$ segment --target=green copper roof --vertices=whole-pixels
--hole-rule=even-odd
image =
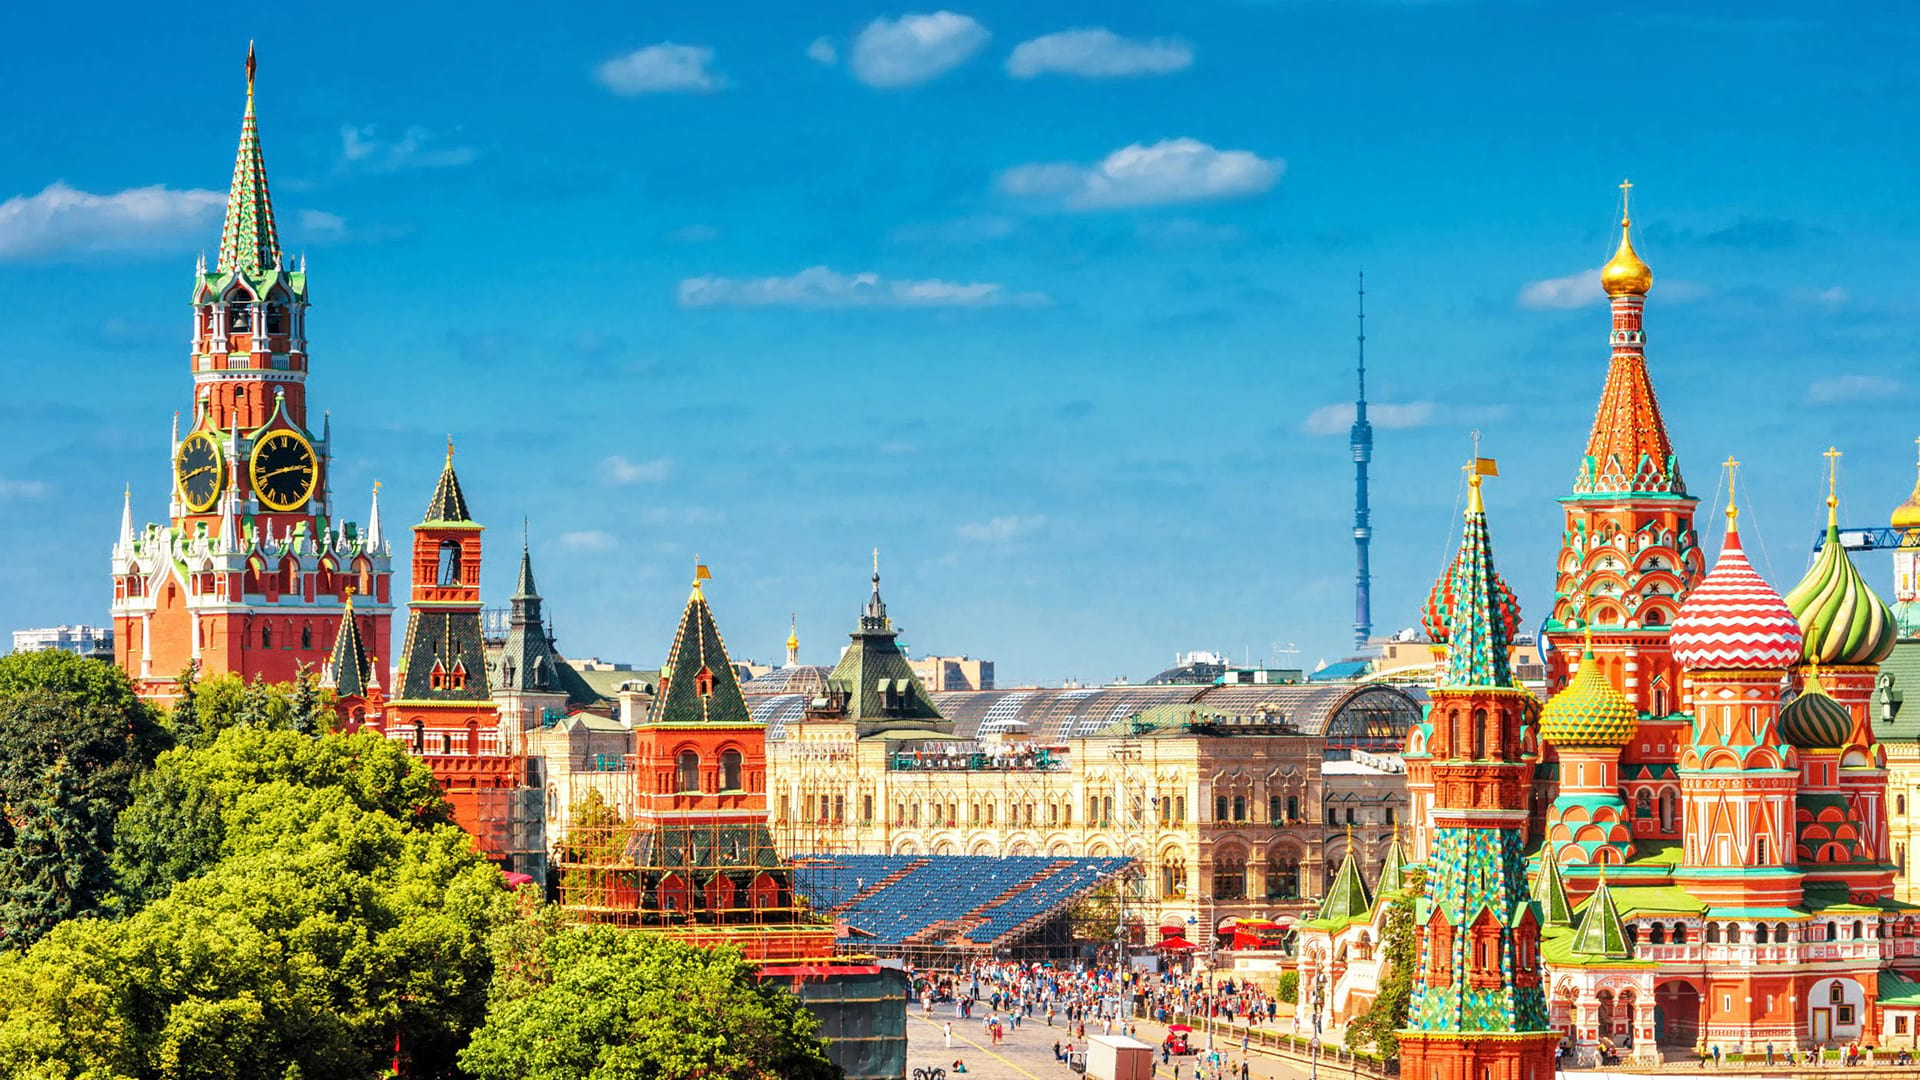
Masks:
[[[649,724],[705,724],[746,725],[754,723],[702,589],[696,584],[691,592],[666,662],[661,669],[659,701]]]
[[[1534,883],[1533,896],[1539,905],[1544,926],[1570,927],[1573,923],[1573,908],[1566,891],[1558,862],[1554,857],[1551,842],[1542,848],[1540,855],[1540,868]]]
[[[1880,664],[1872,703],[1875,735],[1883,742],[1920,742],[1920,639],[1898,641],[1890,656]]]
[[[1405,871],[1397,830],[1385,858],[1375,889],[1376,896],[1383,896],[1406,888]]]
[[[872,593],[850,638],[851,643],[827,678],[829,689],[846,696],[846,717],[858,721],[914,721],[922,725],[939,723],[943,720],[899,647],[895,630],[880,594],[877,568],[872,578]]]
[[[568,709],[591,706],[607,700],[579,672],[561,657],[544,622],[541,598],[535,590],[529,550],[523,545],[518,585],[511,601],[508,632],[492,662],[491,684],[497,689],[523,693],[546,694],[565,694]]]
[[[1514,603],[1510,620],[1496,584],[1497,579],[1484,507],[1481,500],[1477,482],[1468,506],[1460,552],[1453,569],[1453,602],[1448,624],[1449,645],[1446,667],[1439,681],[1439,690],[1475,687],[1511,687],[1514,681],[1509,666],[1510,622],[1517,622],[1518,608]]]
[[[324,683],[333,687],[339,697],[365,696],[370,684],[372,673],[371,664],[354,614],[352,594],[348,594],[333,647],[324,669]]]
[[[1809,663],[1849,665],[1875,665],[1885,659],[1893,649],[1897,634],[1894,614],[1862,578],[1840,542],[1837,518],[1830,506],[1826,541],[1809,571],[1784,599],[1801,627],[1803,637],[1802,660]]]
[[[450,444],[445,465],[437,483],[423,523],[471,523],[468,507],[462,490],[453,467],[453,456]]]
[[[1586,955],[1625,959],[1632,955],[1620,914],[1613,902],[1609,888],[1603,875],[1596,890],[1583,906],[1580,921],[1571,945],[1572,951]]]
[[[1361,875],[1353,848],[1349,846],[1348,853],[1317,913],[1318,918],[1324,920],[1339,920],[1368,917],[1372,908],[1372,899]]]
[[[250,78],[241,136],[227,203],[217,267],[218,273],[236,272],[250,276],[275,268],[280,263],[281,255],[256,124]]]
[[[1877,1003],[1882,1007],[1892,1006],[1909,1007],[1920,1006],[1920,984],[1892,970],[1880,970],[1877,975]]]

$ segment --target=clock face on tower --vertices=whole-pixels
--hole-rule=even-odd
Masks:
[[[176,482],[187,512],[202,513],[210,509],[216,501],[224,478],[222,455],[217,441],[206,432],[195,432],[182,441],[176,452]]]
[[[255,495],[263,506],[274,511],[293,511],[304,505],[312,494],[316,478],[316,457],[311,445],[299,434],[290,430],[277,430],[264,436],[255,444],[250,461],[250,478]]]

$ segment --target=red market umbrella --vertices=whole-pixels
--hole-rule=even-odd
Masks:
[[[1192,950],[1198,948],[1195,944],[1181,937],[1171,937],[1156,943],[1156,948],[1179,951]]]
[[[1168,1026],[1167,1030],[1171,1033],[1191,1034],[1194,1029],[1191,1026],[1183,1024],[1174,1024]]]

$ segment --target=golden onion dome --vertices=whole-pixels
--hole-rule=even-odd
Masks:
[[[1891,523],[1893,528],[1902,530],[1920,528],[1920,480],[1917,480],[1914,490],[1904,502],[1893,511]]]
[[[1623,747],[1632,741],[1637,729],[1638,711],[1601,672],[1592,652],[1589,648],[1583,656],[1578,670],[1566,686],[1548,702],[1541,713],[1540,730],[1542,738],[1559,747]]]
[[[1653,280],[1652,270],[1634,251],[1630,238],[1630,218],[1623,216],[1621,223],[1622,234],[1618,249],[1601,270],[1602,286],[1609,296],[1644,295],[1650,290]]]

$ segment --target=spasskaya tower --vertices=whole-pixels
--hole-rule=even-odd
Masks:
[[[203,676],[232,673],[279,682],[293,679],[303,663],[319,669],[336,638],[341,617],[353,617],[377,665],[390,639],[390,548],[381,531],[377,486],[365,527],[336,519],[330,472],[330,426],[323,414],[318,434],[309,427],[307,313],[309,301],[304,259],[295,267],[280,248],[256,124],[253,92],[255,59],[250,45],[247,60],[247,99],[216,265],[210,270],[203,255],[193,280],[192,411],[175,414],[168,521],[136,530],[129,489],[112,558],[116,660],[146,697],[172,697],[180,673],[195,663]]]

